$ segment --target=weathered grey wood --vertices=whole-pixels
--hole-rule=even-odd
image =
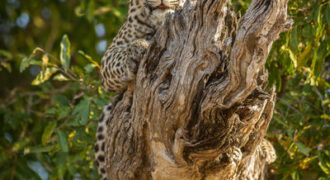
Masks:
[[[237,15],[226,7],[226,0],[200,0],[196,1],[188,1],[182,11],[168,17],[164,25],[157,33],[154,40],[140,64],[136,80],[124,94],[113,105],[109,120],[106,152],[107,174],[112,179],[217,179],[225,180],[234,179],[263,179],[268,155],[261,145],[273,112],[275,100],[274,89],[266,93],[267,75],[264,65],[273,42],[277,39],[279,34],[291,27],[293,21],[287,20],[287,0],[254,0],[244,16],[238,20]]]

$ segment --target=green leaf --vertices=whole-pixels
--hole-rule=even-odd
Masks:
[[[78,105],[77,105],[73,111],[73,114],[77,116],[80,120],[80,124],[83,125],[84,125],[88,122],[89,118],[90,108],[90,100],[85,96],[83,100],[80,101]]]
[[[328,178],[324,177],[319,177],[318,180],[328,180]]]
[[[13,145],[12,149],[13,151],[17,151],[23,148],[28,144],[30,143],[30,139],[26,137],[24,138],[23,138],[18,141]]]
[[[56,131],[57,135],[57,139],[58,143],[59,144],[62,151],[63,152],[68,152],[69,150],[69,146],[67,137],[68,137],[66,133],[60,130],[58,130]]]
[[[42,145],[46,146],[45,145],[47,144],[48,140],[51,136],[52,135],[54,130],[56,127],[57,123],[55,121],[51,121],[51,123],[50,121],[44,130],[43,134],[42,135]]]
[[[46,110],[45,113],[50,114],[55,114],[56,110],[55,108],[50,108]]]
[[[12,72],[12,68],[10,62],[9,64],[8,60],[11,60],[13,57],[11,53],[5,50],[0,49],[0,65],[5,68],[8,72]],[[3,56],[6,59],[4,60],[3,61]],[[1,70],[3,68],[0,68],[0,72]]]
[[[311,125],[307,125],[305,126],[296,134],[296,138],[298,138],[303,135],[306,131],[312,127]]]
[[[55,104],[58,108],[61,108],[65,106],[69,106],[70,105],[70,101],[69,100],[66,96],[62,94],[59,94],[55,96],[53,100]]]
[[[295,143],[300,151],[304,154],[304,155],[309,156],[309,151],[310,153],[311,149],[305,146],[303,143],[299,142],[295,142]]]
[[[325,12],[327,13],[325,13],[327,24],[330,24],[330,6],[328,6],[330,5],[326,6],[326,11]]]
[[[308,44],[307,46],[297,59],[298,67],[299,68],[300,68],[306,65],[306,64],[308,60],[308,58],[306,57],[310,52],[312,48],[311,44]]]
[[[108,101],[103,98],[97,97],[98,98],[93,98],[93,102],[99,107],[103,107],[110,102],[108,102]]]
[[[84,16],[84,12],[82,7],[81,6],[77,6],[74,11],[76,16],[79,17],[80,17]]]
[[[67,81],[71,80],[69,79],[62,74],[58,74],[54,76],[53,79],[53,80],[60,81]]]
[[[326,166],[321,162],[319,163],[318,164],[322,170],[322,171],[328,175],[330,175],[330,171],[329,167]]]
[[[8,72],[12,72],[11,64],[7,62],[0,62],[0,65],[5,68]]]
[[[21,61],[20,68],[20,72],[22,72],[27,68],[29,67],[30,63],[30,59],[26,57],[27,58],[25,58]]]
[[[326,114],[322,114],[321,117],[323,119],[330,120],[330,115]]]
[[[115,9],[113,9],[112,12],[117,18],[122,18],[123,16],[119,10]]]
[[[96,66],[93,64],[87,64],[84,68],[87,74],[93,72],[93,70],[94,70]]]
[[[56,174],[57,176],[58,177],[53,179],[65,179],[63,178],[67,170],[66,165],[68,161],[69,156],[68,153],[64,152],[61,152],[57,153],[57,154],[55,162],[56,160],[56,173],[54,173],[54,175]]]
[[[330,167],[329,160],[327,163],[326,158],[322,153],[318,153],[319,162],[318,164],[321,169],[325,174],[330,175]]]
[[[306,37],[307,38],[312,37],[314,33],[314,29],[309,25],[305,26],[302,28],[302,36]]]
[[[298,50],[298,42],[299,44],[298,39],[298,35],[299,37],[297,27],[293,29],[292,28],[292,32],[291,30],[289,41],[290,39],[290,48],[292,48],[296,53]]]
[[[57,118],[59,119],[63,119],[65,117],[69,115],[70,111],[70,107],[66,106],[60,109],[62,110],[60,111]]]
[[[291,174],[292,179],[295,180],[299,180],[299,178],[300,180],[299,175],[297,171],[293,171]]]
[[[42,65],[41,61],[39,61],[29,57],[29,58],[26,57],[25,59],[24,57],[20,65],[20,72],[22,72],[31,65],[37,65],[41,66]]]
[[[24,149],[24,154],[27,155],[25,154],[35,153],[50,152],[56,148],[56,145],[49,145],[47,146],[40,146],[28,147]]]
[[[87,18],[89,22],[92,22],[94,18],[95,5],[94,0],[90,0],[87,8],[87,13],[86,11]]]
[[[83,125],[87,124],[88,120],[89,120],[89,116],[90,108],[89,104],[85,104],[87,105],[83,106],[83,111],[81,113],[81,124]]]
[[[78,53],[90,62],[100,69],[100,64],[99,66],[98,62],[95,61],[95,59],[94,61],[92,57],[83,52],[84,51],[79,50]]]
[[[12,53],[11,53],[8,51],[0,49],[0,55],[6,57],[8,59],[12,59],[13,57]]]
[[[46,55],[45,53],[42,57],[42,67],[45,68],[47,67],[49,60],[47,53]]]
[[[286,52],[289,54],[290,59],[292,62],[294,66],[294,68],[297,68],[297,60],[296,56],[291,49],[286,46],[282,46],[281,49],[281,51]]]
[[[32,82],[31,84],[36,86],[41,84],[48,80],[56,71],[57,73],[57,69],[52,67],[48,68],[45,68],[47,69],[43,71],[43,69]]]
[[[70,59],[71,57],[70,52],[71,54],[70,49],[70,42],[67,35],[64,35],[62,38],[60,46],[61,48],[60,55],[60,59],[62,66],[66,72],[69,68],[70,64]]]
[[[17,169],[15,173],[15,176],[18,171],[23,177],[23,179],[28,179],[35,180],[40,179],[37,173],[32,169],[28,166],[26,161],[19,161],[18,166],[17,164]],[[18,178],[19,179],[22,177]]]
[[[45,52],[42,48],[36,47],[32,52],[30,56],[28,57],[24,57],[21,62],[20,67],[20,72],[22,72],[28,67],[32,64],[37,65],[41,65],[41,62],[34,59],[32,58],[39,52],[45,53]]]

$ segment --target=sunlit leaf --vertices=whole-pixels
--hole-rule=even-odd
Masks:
[[[325,174],[330,175],[330,168],[325,165],[324,163],[320,162],[318,164],[322,170]]]
[[[297,59],[298,67],[299,68],[306,65],[306,63],[308,59],[306,57],[309,53],[311,51],[312,47],[309,43],[308,45]]]
[[[17,151],[23,148],[28,144],[30,143],[30,138],[24,137],[26,138],[23,138],[18,141],[13,145],[12,149],[13,151]]]
[[[321,117],[323,119],[330,120],[330,115],[328,114],[322,114]]]
[[[67,81],[71,80],[69,79],[62,74],[58,74],[56,75],[52,78],[53,80],[62,81]]]
[[[308,157],[303,160],[299,163],[299,166],[303,169],[307,169],[309,167],[313,160],[317,159],[317,156],[312,156],[314,157]]]
[[[36,153],[49,152],[55,149],[57,147],[54,145],[50,145],[46,146],[40,146],[26,147],[24,150],[24,154]]]
[[[296,138],[298,138],[303,134],[309,129],[313,126],[310,125],[307,125],[303,127],[296,136]]]
[[[330,175],[330,164],[329,157],[325,157],[325,155],[321,153],[318,153],[319,162],[318,163],[319,166],[325,174]]]
[[[300,180],[299,175],[300,174],[296,171],[295,171],[291,173],[291,178],[294,180]]]
[[[36,86],[41,84],[42,83],[43,83],[49,79],[53,74],[57,72],[57,69],[52,67],[48,68],[44,69],[46,70],[40,72],[37,76],[32,82],[31,84]]]
[[[295,156],[297,151],[298,147],[292,143],[289,147],[287,151],[291,159],[294,159]]]
[[[112,12],[116,17],[121,18],[122,18],[122,15],[120,11],[116,9],[113,9]]]
[[[48,64],[49,58],[47,54],[44,54],[42,57],[42,67],[45,68],[46,68]]]
[[[12,72],[12,68],[10,63],[6,62],[0,62],[0,65],[5,68],[8,72]]]
[[[282,45],[281,50],[288,53],[291,61],[292,61],[292,62],[294,66],[294,68],[297,68],[297,60],[296,56],[292,51],[291,49],[285,46],[283,46]]]
[[[97,67],[98,67],[99,70],[100,68],[100,64],[99,66],[98,62],[95,61],[95,59],[94,61],[92,57],[83,52],[84,51],[79,50],[78,53],[86,59]]]
[[[60,57],[60,59],[62,66],[66,72],[69,69],[71,56],[70,43],[70,42],[67,35],[64,35],[62,38],[60,46],[61,46]]]
[[[81,6],[77,6],[74,11],[76,15],[76,16],[80,17],[84,16],[84,12]]]
[[[330,180],[328,178],[324,177],[319,177],[318,180]]]

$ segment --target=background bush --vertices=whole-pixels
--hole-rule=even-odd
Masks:
[[[97,179],[96,165],[93,160],[93,145],[97,120],[102,108],[113,94],[106,93],[100,88],[99,63],[105,49],[124,21],[127,11],[127,0],[83,0],[79,1],[67,0],[2,0],[0,4],[0,158],[0,179]],[[266,65],[270,73],[269,79],[270,85],[277,85],[278,99],[273,119],[267,137],[274,145],[277,151],[278,160],[270,166],[271,179],[317,179],[321,180],[330,178],[329,125],[330,118],[329,105],[330,81],[329,46],[329,33],[330,11],[329,2],[325,0],[290,0],[288,9],[289,14],[295,21],[294,27],[291,31],[281,34],[280,39],[275,42]],[[244,13],[250,1],[232,0],[230,3],[235,10]]]

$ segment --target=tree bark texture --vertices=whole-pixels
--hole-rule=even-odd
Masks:
[[[293,22],[287,19],[287,0],[254,0],[244,16],[240,18],[228,8],[226,0],[204,0],[192,1],[187,0],[184,9],[172,15],[168,16],[164,24],[156,34],[154,39],[140,63],[136,80],[113,104],[111,111],[108,115],[108,137],[106,137],[106,154],[107,174],[110,179],[177,179],[181,180],[208,179],[230,180],[235,179],[264,179],[264,170],[267,163],[267,152],[263,151],[260,144],[264,141],[264,136],[272,116],[275,100],[275,94],[273,89],[266,91],[267,79],[267,72],[264,66],[272,44],[278,37],[279,33],[289,29]]]

